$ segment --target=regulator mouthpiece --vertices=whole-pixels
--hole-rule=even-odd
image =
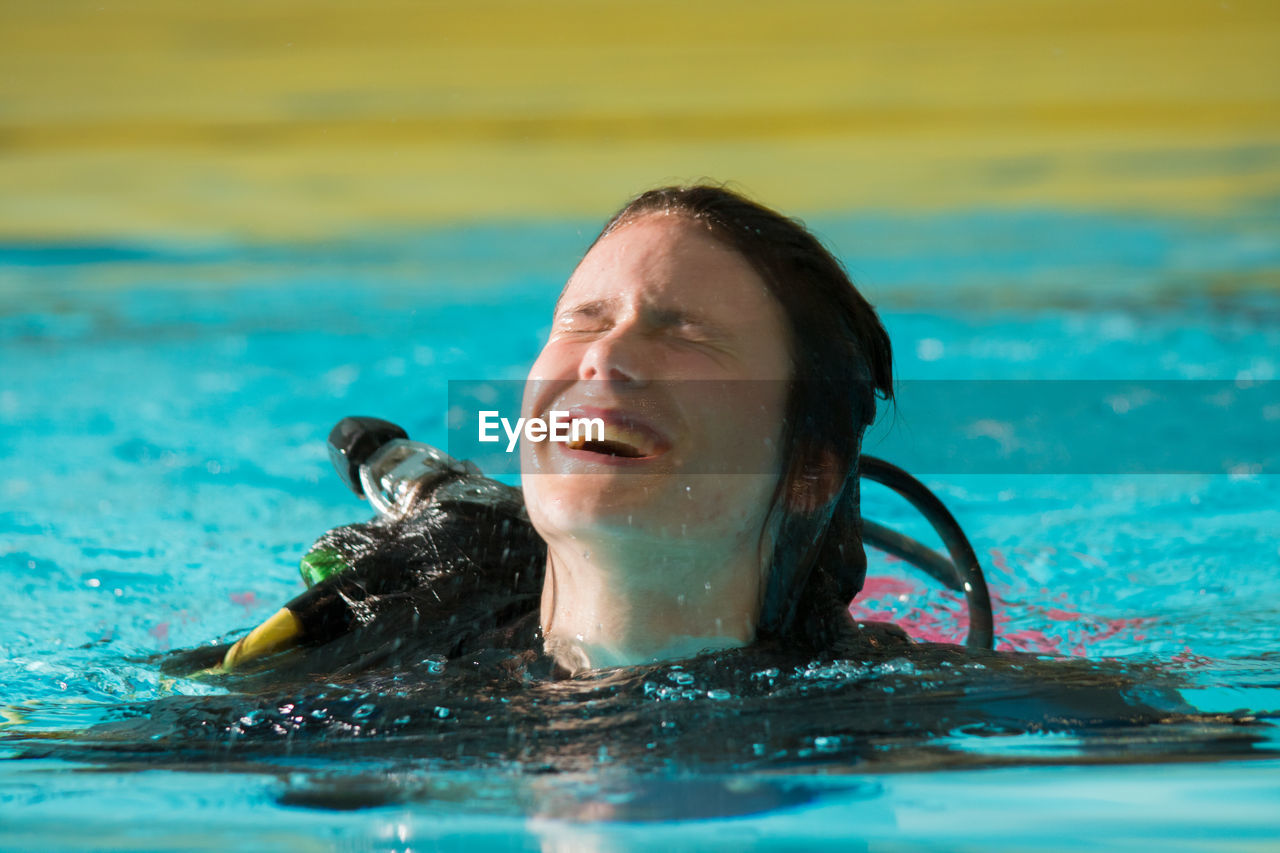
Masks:
[[[399,518],[413,503],[414,495],[427,488],[437,489],[445,482],[464,477],[480,477],[479,469],[468,462],[460,462],[437,448],[409,439],[404,429],[387,421],[369,417],[348,417],[339,422],[329,434],[329,452],[334,465],[344,482],[358,495],[367,499],[381,517]],[[486,490],[483,486],[471,486],[471,494],[476,497]]]
[[[360,469],[378,450],[395,439],[408,439],[407,432],[395,424],[378,418],[357,416],[343,418],[331,431],[328,438],[328,449],[332,463],[345,484],[358,496],[366,496],[361,482]]]

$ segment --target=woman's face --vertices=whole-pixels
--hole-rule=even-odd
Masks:
[[[727,546],[758,541],[781,468],[779,446],[791,367],[789,337],[783,311],[749,263],[739,253],[712,237],[704,227],[678,215],[650,214],[624,225],[599,241],[575,270],[559,300],[549,340],[529,373],[522,415],[547,419],[553,410],[605,421],[604,443],[521,442],[522,479],[531,520],[547,541],[629,531],[641,539],[680,537],[691,545]]]

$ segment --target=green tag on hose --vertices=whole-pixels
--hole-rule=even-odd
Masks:
[[[350,568],[338,552],[324,548],[317,548],[307,553],[300,562],[300,572],[305,584],[309,587]]]

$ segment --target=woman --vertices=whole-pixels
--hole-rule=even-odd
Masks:
[[[563,409],[604,422],[603,440],[572,445],[526,442],[522,448],[523,495],[485,480],[485,500],[454,499],[440,480],[424,485],[413,510],[393,518],[337,529],[323,537],[303,564],[344,569],[298,598],[222,655],[223,670],[281,650],[302,647],[308,666],[364,666],[426,651],[450,656],[485,647],[544,648],[562,673],[652,662],[771,640],[812,650],[859,638],[846,607],[862,586],[865,568],[859,508],[859,454],[861,435],[874,416],[876,396],[891,398],[891,344],[877,316],[836,260],[801,224],[717,186],[646,191],[611,218],[572,275],[558,301],[549,340],[530,372],[523,405],[526,417]],[[861,638],[869,644],[904,640],[904,634],[880,630]],[[444,481],[474,478],[461,467]]]

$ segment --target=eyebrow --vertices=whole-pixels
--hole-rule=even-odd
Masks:
[[[594,300],[577,304],[570,308],[562,309],[558,306],[555,312],[556,316],[571,315],[575,315],[598,316],[608,304],[608,300]]]

